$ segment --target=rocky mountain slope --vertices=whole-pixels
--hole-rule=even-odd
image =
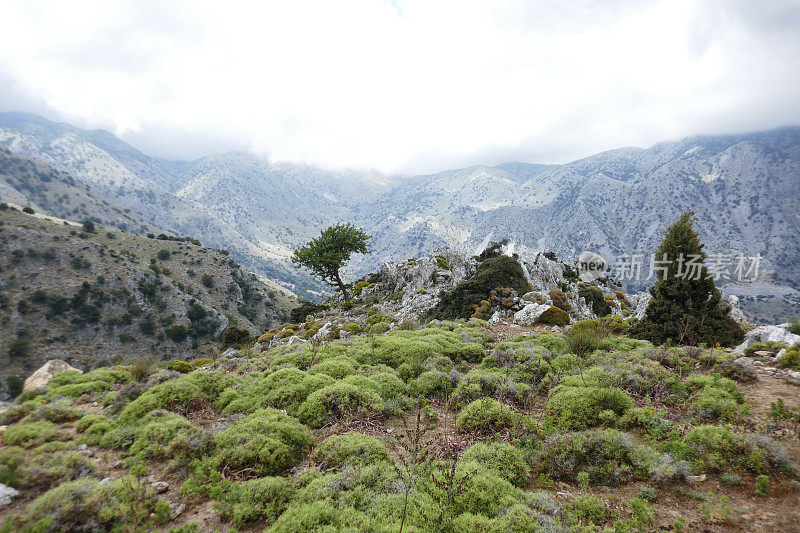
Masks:
[[[708,252],[765,256],[760,283],[743,286],[720,281],[724,290],[741,295],[758,309],[754,317],[772,321],[790,316],[800,309],[800,293],[794,288],[800,281],[800,178],[800,127],[751,134],[695,137],[649,147],[613,150],[563,165],[504,164],[492,167],[479,166],[402,179],[384,177],[370,172],[333,172],[307,166],[271,162],[243,153],[218,154],[192,163],[166,162],[146,157],[105,132],[87,132],[29,115],[0,114],[0,145],[53,163],[105,195],[169,230],[198,238],[208,245],[223,247],[249,268],[293,286],[300,293],[322,287],[286,262],[291,250],[330,223],[349,220],[366,228],[373,237],[373,254],[355,259],[347,275],[353,280],[386,262],[421,256],[446,245],[471,255],[491,241],[507,237],[522,256],[530,259],[543,250],[571,260],[584,250],[593,250],[611,259],[627,253],[651,254],[665,226],[686,209],[693,209]],[[632,290],[642,290],[647,282],[627,285]]]
[[[101,225],[141,234],[153,232],[161,233],[159,229],[148,220],[129,208],[124,208],[91,191],[89,186],[39,160],[18,155],[0,146],[0,200],[24,207],[31,207],[36,212],[43,212],[64,219],[81,222],[88,219]]]
[[[79,224],[23,213],[0,203],[0,342],[0,377],[25,376],[48,359],[62,359],[78,367],[93,367],[102,361],[139,358],[182,359],[200,357],[219,346],[219,335],[230,323],[256,333],[286,318],[294,299],[240,267],[227,254],[200,246],[196,240],[149,238],[98,226],[89,233]]]

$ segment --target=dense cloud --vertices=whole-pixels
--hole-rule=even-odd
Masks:
[[[85,127],[110,129],[150,154],[189,160],[217,150],[250,149],[270,157],[337,167],[370,167],[389,172],[418,172],[501,161],[563,162],[609,148],[652,143],[693,134],[746,131],[800,123],[800,2],[712,1],[608,2],[527,2],[330,1],[262,2],[57,2],[4,2],[3,30],[0,34],[0,110],[26,110]]]

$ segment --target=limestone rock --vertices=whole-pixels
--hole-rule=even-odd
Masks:
[[[233,348],[229,348],[223,352],[220,356],[220,359],[231,359],[240,358],[241,356],[240,352],[239,352]]]
[[[15,497],[19,495],[19,491],[15,489],[4,484],[0,483],[0,506],[9,505]]]
[[[784,379],[789,383],[795,385],[800,385],[800,371],[788,370],[784,375]]]
[[[514,314],[514,323],[523,326],[531,326],[537,323],[540,317],[550,306],[546,304],[540,304],[532,303],[527,305],[521,310]]]
[[[649,292],[645,292],[638,296],[635,310],[633,314],[633,318],[640,320],[645,316],[646,310],[652,298],[652,296]]]
[[[800,335],[793,334],[787,331],[788,324],[772,325],[760,326],[746,333],[744,341],[734,349],[734,353],[739,354],[744,354],[745,350],[752,345],[757,342],[765,343],[771,341],[784,343],[790,346],[800,341]]]
[[[23,393],[40,389],[45,387],[56,374],[69,370],[75,370],[81,373],[83,372],[71,366],[63,360],[49,360],[41,367],[25,380],[22,391]]]

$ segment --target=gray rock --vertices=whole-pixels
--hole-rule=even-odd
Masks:
[[[647,307],[652,299],[652,296],[648,291],[637,296],[637,301],[635,310],[632,317],[641,320],[645,315]]]
[[[734,349],[734,353],[739,354],[744,354],[745,350],[752,345],[758,342],[765,343],[771,341],[784,343],[790,346],[800,341],[800,335],[793,334],[787,331],[788,324],[770,325],[760,326],[746,333],[745,338],[742,343]]]
[[[155,481],[150,484],[156,494],[160,494],[169,491],[169,483],[162,481]]]
[[[20,494],[18,490],[0,483],[0,506],[9,505],[15,497],[16,497]]]
[[[789,383],[795,385],[800,385],[800,371],[787,370],[784,375],[784,379]]]
[[[550,306],[546,304],[538,304],[532,303],[527,305],[521,310],[514,314],[514,323],[523,326],[531,326],[537,323],[540,317]]]
[[[297,344],[304,344],[308,342],[307,340],[302,339],[298,336],[295,335],[290,337],[286,345],[289,346]]]
[[[223,352],[220,356],[220,359],[231,359],[240,358],[241,356],[240,352],[239,352],[233,348],[229,348]]]
[[[171,515],[171,519],[173,519],[173,520],[181,515],[185,511],[186,507],[185,503],[181,503],[176,506],[172,507]]]

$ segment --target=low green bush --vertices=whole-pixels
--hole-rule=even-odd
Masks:
[[[630,435],[611,429],[604,430],[591,430],[553,435],[547,438],[533,453],[532,462],[535,474],[548,476],[558,480],[576,480],[579,473],[586,472],[589,483],[611,485],[638,479],[650,479],[656,482],[672,481],[688,474],[688,468],[684,465],[650,447],[637,444]]]
[[[3,443],[7,445],[19,445],[25,447],[29,447],[36,446],[49,441],[60,439],[60,434],[58,426],[49,421],[37,421],[14,425],[5,430],[2,436]]]
[[[627,410],[633,407],[633,400],[621,389],[614,387],[598,387],[594,386],[578,387],[560,386],[550,397],[547,402],[545,419],[548,424],[565,429],[578,430],[592,427],[600,424],[600,414],[604,411],[611,411],[618,416],[624,415]]]
[[[352,432],[344,434],[331,436],[324,440],[314,451],[312,459],[323,468],[335,468],[347,465],[363,466],[381,461],[389,461],[389,452],[387,447],[377,438],[359,433]]]
[[[789,469],[788,455],[785,449],[776,442],[766,437],[755,435],[742,435],[735,432],[730,428],[722,426],[705,425],[690,429],[684,438],[684,443],[687,449],[687,456],[694,461],[694,468],[698,471],[722,472],[731,467],[740,467],[756,473],[765,473],[774,468]]]
[[[358,415],[381,415],[384,411],[383,401],[377,393],[371,390],[362,390],[350,383],[338,382],[312,392],[298,410],[298,418],[310,426],[318,428],[328,423]]]
[[[570,323],[570,317],[567,312],[555,306],[551,306],[540,315],[539,320],[541,323],[563,327]]]
[[[461,410],[456,421],[456,427],[461,431],[476,431],[486,433],[491,433],[514,427],[525,427],[529,425],[529,421],[522,415],[513,411],[510,406],[501,403],[491,398],[484,398],[472,402]]]
[[[484,468],[494,471],[504,479],[518,487],[523,487],[528,480],[529,469],[526,464],[521,450],[512,445],[504,443],[495,443],[489,444],[477,443],[466,450],[462,456],[462,461],[473,461],[480,464]]]
[[[290,502],[294,493],[294,488],[291,480],[284,477],[263,477],[221,485],[211,494],[217,501],[215,508],[219,510],[221,519],[232,523],[239,528],[253,521],[264,521],[268,524],[272,524],[284,511]]]
[[[82,478],[69,481],[49,490],[37,498],[27,507],[26,514],[10,517],[1,531],[82,531],[91,523],[96,530],[134,530],[151,529],[153,525],[150,516],[156,509],[157,500],[153,497],[152,492],[141,485],[136,480],[126,479],[107,482],[101,482],[92,478]]]
[[[245,471],[248,478],[277,475],[298,463],[308,452],[313,442],[311,432],[297,420],[275,409],[263,409],[255,412],[230,427],[219,432],[214,437],[214,465],[219,472],[241,473]]]

